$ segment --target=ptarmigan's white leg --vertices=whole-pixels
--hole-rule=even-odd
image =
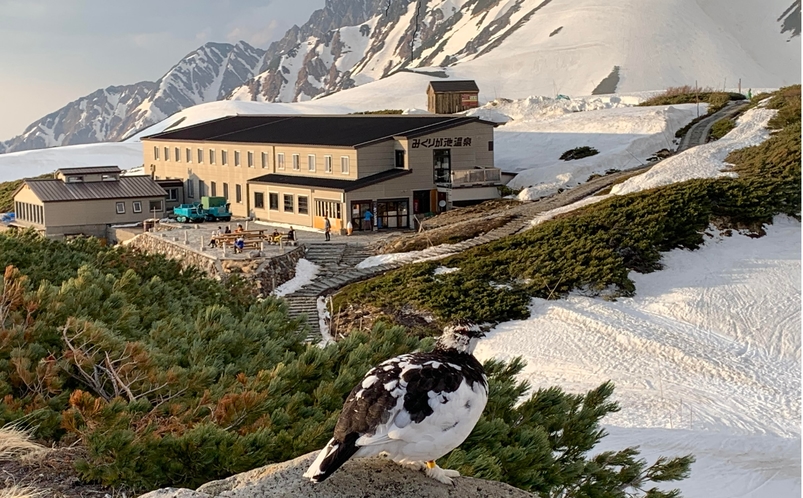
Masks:
[[[451,477],[459,477],[460,475],[458,471],[440,468],[434,461],[426,461],[426,468],[425,472],[427,476],[445,484],[453,484]]]

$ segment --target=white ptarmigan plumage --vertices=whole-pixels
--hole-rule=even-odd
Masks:
[[[460,475],[457,471],[439,468],[434,462],[461,444],[468,436],[481,416],[487,401],[488,391],[487,379],[482,366],[472,353],[480,337],[484,335],[476,325],[462,322],[444,329],[432,352],[406,354],[388,360],[370,370],[359,384],[349,394],[334,430],[334,435],[303,476],[319,483],[327,478],[351,457],[368,457],[383,454],[395,462],[424,468],[427,475],[443,483],[451,484],[451,478]]]

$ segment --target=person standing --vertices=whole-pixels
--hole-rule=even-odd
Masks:
[[[330,241],[330,236],[331,224],[329,219],[328,216],[324,216],[324,223],[325,241]]]
[[[372,228],[373,215],[372,211],[369,209],[365,211],[363,223],[364,225],[364,230],[369,231],[371,231],[373,227]]]

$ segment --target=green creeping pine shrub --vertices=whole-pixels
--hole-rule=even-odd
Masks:
[[[675,481],[688,477],[690,465],[695,460],[690,456],[668,459],[662,458],[649,467],[644,460],[637,459],[638,450],[629,448],[616,452],[604,452],[589,459],[588,454],[606,434],[598,423],[606,415],[620,410],[618,404],[610,400],[614,386],[608,382],[583,395],[567,394],[559,388],[540,389],[526,397],[531,386],[515,379],[525,366],[519,357],[507,364],[489,359],[484,366],[489,376],[489,400],[482,417],[466,442],[439,461],[442,467],[457,469],[463,475],[503,481],[543,497],[583,497],[598,496],[627,498],[636,496],[665,497],[679,496],[677,491],[661,491],[651,487],[644,496],[645,488],[653,483]]]
[[[708,111],[708,115],[721,109],[731,100],[746,100],[745,96],[739,93],[715,91],[709,88],[696,90],[692,87],[686,85],[685,87],[671,88],[662,94],[655,96],[640,103],[639,106],[648,106],[671,105],[690,103],[700,102],[709,104]]]
[[[731,119],[725,118],[714,123],[711,129],[710,138],[714,140],[718,140],[727,135],[730,131],[734,129],[736,125]]]
[[[801,203],[800,181],[801,135],[798,85],[778,91],[769,105],[780,110],[776,120],[787,125],[762,144],[733,152],[727,159],[740,177],[693,180],[624,196],[617,196],[542,224],[519,234],[477,247],[441,261],[409,265],[370,280],[345,287],[335,297],[335,310],[347,303],[363,303],[398,311],[409,305],[432,314],[441,321],[464,317],[492,323],[527,317],[530,297],[557,298],[575,289],[614,297],[632,295],[636,289],[628,276],[629,271],[649,272],[660,269],[660,253],[675,248],[695,249],[704,242],[702,233],[712,221],[730,226],[752,226],[769,223],[777,213],[799,216]],[[441,264],[461,270],[447,274],[434,275],[433,270]]]
[[[560,159],[565,161],[581,159],[581,158],[588,157],[599,154],[598,150],[592,147],[588,146],[581,146],[567,151],[563,153],[560,157]]]

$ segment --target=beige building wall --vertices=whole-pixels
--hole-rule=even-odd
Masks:
[[[254,193],[263,193],[265,204],[263,209],[253,208],[251,213],[256,219],[299,226],[309,226],[321,229],[324,227],[324,217],[319,215],[316,202],[320,201],[328,203],[327,208],[336,213],[337,208],[333,209],[334,205],[339,205],[340,217],[330,215],[331,230],[339,230],[344,227],[348,219],[343,201],[344,195],[342,191],[329,189],[296,187],[289,185],[259,184],[251,183],[249,187],[250,202],[254,205]],[[307,214],[299,213],[299,196],[307,196]],[[270,193],[278,194],[278,210],[270,209]],[[285,210],[285,195],[293,195],[293,211]]]
[[[120,199],[88,200],[64,202],[44,202],[46,223],[49,232],[51,227],[59,227],[85,225],[125,224],[140,222],[151,217],[153,213],[149,210],[150,201],[158,201],[162,209],[156,213],[160,217],[164,211],[163,197],[144,197],[146,198]],[[142,211],[138,213],[134,212],[134,202],[141,202]],[[117,213],[117,202],[124,204],[125,212],[121,214]]]
[[[450,149],[451,170],[460,170],[473,169],[477,167],[494,167],[494,152],[489,150],[489,142],[493,142],[493,127],[482,123],[469,123],[459,126],[413,139],[408,139],[404,145],[408,162],[414,170],[420,167],[428,169],[430,177],[434,180],[433,165],[433,150],[438,149]],[[458,137],[463,144],[466,138],[471,138],[471,146],[455,146]],[[441,139],[442,146],[425,146],[437,141],[437,139]],[[443,145],[446,139],[451,139],[452,146]]]
[[[350,204],[351,200],[408,199],[412,213],[412,192],[416,190],[434,190],[433,150],[437,148],[450,148],[451,170],[471,169],[494,166],[493,151],[489,150],[489,144],[493,139],[493,127],[482,123],[470,123],[412,139],[390,140],[357,149],[345,147],[285,145],[281,144],[221,143],[143,139],[144,165],[158,178],[177,178],[185,181],[185,198],[187,202],[198,202],[201,196],[200,181],[205,185],[204,195],[212,195],[211,183],[215,181],[215,195],[224,196],[224,183],[228,186],[228,196],[233,216],[252,216],[262,220],[323,228],[323,218],[315,215],[315,200],[324,200],[341,204],[341,218],[332,221],[333,229],[343,228],[350,218]],[[323,189],[313,189],[281,185],[247,184],[248,180],[267,174],[280,174],[344,180],[355,180],[395,168],[395,150],[403,150],[405,154],[405,169],[411,170],[410,174],[348,193]],[[309,200],[308,212],[305,216],[297,212],[297,195],[307,195]],[[294,212],[284,212],[284,194],[294,195]],[[265,196],[265,207],[261,209],[254,208],[254,192],[262,192]],[[269,210],[269,195],[272,191],[279,194],[279,210]],[[348,157],[348,172],[343,174],[341,167],[341,156]],[[332,156],[332,171],[327,173],[325,166],[325,156]],[[284,154],[284,169],[279,169],[277,163],[278,154]],[[471,146],[456,146],[458,137],[463,144],[466,138],[471,138]],[[309,155],[314,155],[315,172],[309,169]],[[293,154],[299,157],[298,169],[293,169]],[[253,166],[248,166],[248,151],[253,152]],[[236,185],[241,187],[242,198],[237,202]],[[215,164],[210,164],[210,150],[214,150]],[[240,165],[235,165],[235,152],[239,152]],[[438,147],[426,145],[435,143],[440,138],[442,145]],[[227,155],[227,164],[223,165],[223,150]],[[449,139],[453,145],[444,145]]]
[[[45,223],[47,223],[46,212],[44,205],[41,201],[26,184],[23,184],[19,192],[14,196],[15,210],[15,226],[32,227],[40,230],[44,229]],[[28,216],[24,213],[17,213],[19,205],[16,203],[22,203],[28,206],[34,206],[41,210],[42,218],[44,218],[41,223],[34,221],[35,216]]]
[[[143,144],[144,165],[157,179],[177,178],[185,181],[184,195],[188,203],[199,202],[202,195],[212,195],[212,182],[215,182],[215,195],[224,197],[224,183],[227,187],[229,200],[233,216],[249,216],[253,208],[253,196],[247,193],[247,181],[260,176],[271,173],[347,180],[357,178],[357,155],[355,149],[346,147],[302,146],[243,143],[217,143],[197,141],[175,141],[144,139]],[[341,160],[343,156],[348,157],[348,172],[342,173]],[[280,170],[277,164],[279,154],[284,154],[284,168]],[[332,156],[331,172],[326,172],[326,156]],[[293,154],[299,157],[298,170],[293,169]],[[309,155],[314,157],[314,171],[309,170]],[[239,203],[236,194],[238,184],[242,193]],[[249,167],[249,151],[253,161]],[[223,161],[224,152],[226,157],[225,165]],[[239,166],[236,160],[239,154]]]

